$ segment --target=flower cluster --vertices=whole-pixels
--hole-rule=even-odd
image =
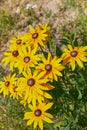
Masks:
[[[47,24],[43,25],[39,24],[35,29],[31,26],[29,26],[30,30],[28,33],[18,36],[10,40],[10,44],[7,52],[4,53],[4,57],[2,61],[6,67],[9,64],[11,72],[13,73],[16,67],[19,70],[13,74],[10,74],[4,77],[2,82],[1,80],[0,83],[0,93],[3,93],[4,97],[8,95],[11,95],[9,96],[17,99],[20,98],[20,103],[21,103],[26,107],[27,104],[30,110],[29,112],[25,112],[24,117],[25,120],[28,120],[26,125],[31,125],[33,122],[34,130],[38,125],[41,130],[43,130],[43,121],[50,123],[54,122],[52,120],[53,116],[45,111],[52,107],[53,103],[52,102],[48,102],[48,98],[52,100],[52,96],[49,94],[49,90],[55,89],[54,88],[54,86],[50,83],[54,81],[52,80],[58,81],[59,77],[63,76],[62,72],[65,68],[65,65],[69,64],[69,67],[71,67],[72,71],[76,69],[77,63],[82,69],[83,65],[83,62],[87,62],[87,46],[74,47],[68,44],[68,48],[64,48],[64,51],[61,57],[53,56],[49,51],[46,57],[40,50],[41,48],[41,50],[46,48],[47,40],[49,36],[49,32],[50,28]]]

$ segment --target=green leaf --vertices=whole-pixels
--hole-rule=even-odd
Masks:
[[[75,45],[73,46],[78,46],[78,42],[76,38],[73,43]]]
[[[63,122],[65,121],[60,121],[54,125],[55,130],[57,128],[61,128],[62,125],[63,127],[65,123]]]
[[[56,54],[57,56],[61,56],[62,54],[62,53],[61,49],[57,46],[56,47]]]
[[[82,94],[78,86],[76,84],[76,88],[78,92],[78,99],[82,99]]]

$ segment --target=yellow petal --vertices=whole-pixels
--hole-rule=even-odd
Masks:
[[[30,103],[29,106],[29,107],[33,112],[33,107]]]
[[[45,116],[50,117],[48,118],[53,118],[53,117],[50,113],[46,113],[45,111]]]
[[[39,126],[41,130],[43,130],[43,124],[42,120],[39,120]]]
[[[69,62],[70,58],[71,57],[66,57],[68,58],[64,59],[62,64],[65,65]]]
[[[72,70],[72,72],[75,68],[75,61],[73,59],[70,63]]]
[[[54,88],[56,88],[50,84],[46,83],[45,84],[41,84],[47,89],[42,89],[45,90],[50,90]]]
[[[47,117],[44,117],[43,120],[49,123],[53,123],[53,121]]]
[[[83,66],[83,64],[79,58],[77,58],[76,61],[78,65],[82,68]]]
[[[33,122],[34,120],[33,116],[27,123],[27,125],[31,125]]]
[[[49,103],[45,105],[44,111],[45,111],[52,107],[53,103]]]
[[[83,56],[85,55],[80,55],[79,58],[80,59],[84,62],[87,62],[87,57]]]
[[[34,122],[34,130],[37,126],[38,121],[36,119]]]
[[[72,46],[70,45],[68,45],[69,50],[73,50]]]
[[[50,62],[52,59],[51,53],[48,53],[48,61]]]
[[[52,96],[49,94],[45,92],[44,95],[44,97],[51,99],[52,99]]]
[[[87,50],[87,46],[82,47],[84,46],[82,46],[78,49],[82,52]]]
[[[31,112],[26,112],[24,116],[24,119],[30,119],[30,118],[32,114]]]
[[[30,25],[29,24],[29,28],[31,32],[34,32],[35,31],[33,27]]]
[[[62,76],[62,73],[58,71],[56,71],[56,73],[58,76]]]

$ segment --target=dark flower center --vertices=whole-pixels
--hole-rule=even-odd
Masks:
[[[76,57],[78,53],[75,51],[73,51],[69,54],[73,57]]]
[[[21,44],[22,40],[20,39],[19,38],[16,42],[17,44]]]
[[[38,33],[34,33],[33,35],[32,33],[32,38],[36,39],[38,37]]]
[[[5,85],[7,88],[10,84],[10,82],[8,81],[7,82],[6,80]]]
[[[41,116],[42,112],[40,109],[36,109],[38,110],[35,110],[34,115],[37,116]]]
[[[30,57],[29,56],[25,56],[27,57],[24,57],[24,62],[27,63],[30,61]]]
[[[45,70],[50,71],[51,71],[52,67],[52,65],[48,64],[45,66]]]
[[[33,86],[35,84],[35,80],[32,78],[30,78],[27,82],[27,83],[29,86]]]
[[[25,45],[27,43],[25,42],[22,44]]]
[[[14,92],[17,92],[17,86],[16,86],[13,88]]]
[[[18,51],[13,51],[12,54],[15,58],[16,57],[19,55]]]

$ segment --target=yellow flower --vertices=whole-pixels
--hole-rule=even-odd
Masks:
[[[47,40],[46,39],[48,36],[48,34],[46,33],[47,31],[45,26],[45,30],[43,26],[43,29],[40,29],[40,27],[36,27],[35,30],[30,24],[29,29],[30,27],[30,32],[26,34],[27,39],[28,37],[29,42],[31,45],[32,46],[37,46],[38,48],[38,44],[43,47],[45,46],[45,42],[43,42]]]
[[[5,56],[2,60],[2,62],[3,62],[5,66],[9,64],[10,64],[10,70],[13,70],[14,65],[15,67],[15,63],[16,63],[19,56],[19,51],[17,50],[11,50],[13,51],[5,52],[4,55]]]
[[[20,87],[19,89],[24,93],[24,100],[27,100],[29,104],[31,102],[34,104],[36,104],[36,100],[38,100],[40,103],[43,99],[43,97],[51,99],[49,98],[52,98],[52,96],[43,90],[50,90],[54,88],[52,85],[47,84],[48,80],[49,79],[43,78],[42,80],[42,74],[38,74],[37,71],[34,71],[33,75],[30,71],[27,71],[27,73],[23,72],[24,79],[23,77],[19,80],[21,80]]]
[[[19,50],[19,53],[20,57],[18,58],[16,63],[15,66],[16,67],[18,67],[19,71],[19,73],[23,73],[21,72],[26,71],[30,69],[30,67],[34,67],[36,63],[37,65],[37,61],[41,60],[40,59],[40,54],[36,54],[37,48],[34,48],[33,51],[29,45],[27,48],[25,47],[22,48],[20,52]]]
[[[46,100],[44,99],[47,98],[51,98],[51,97],[47,92],[43,91],[43,94],[38,94],[40,93],[36,92],[35,93],[35,97],[34,96],[32,99],[32,103],[35,104],[36,102],[36,100],[37,98],[38,101],[38,103],[40,103]],[[20,102],[22,104],[25,106],[27,106],[25,105],[30,103],[30,99],[29,94],[27,98],[26,96],[26,92],[22,90],[20,90],[22,93],[22,98]],[[53,86],[46,84],[46,87],[49,87],[50,90],[54,88]],[[36,98],[35,100],[35,98],[36,96]],[[20,87],[20,89],[21,89],[21,88]]]
[[[17,78],[17,81],[15,81],[12,88],[10,92],[10,97],[13,97],[14,100],[14,98],[18,99],[19,96],[22,97],[22,92],[18,90],[19,86],[19,82]]]
[[[3,93],[4,97],[9,94],[9,91],[10,93],[13,87],[14,82],[18,79],[15,77],[15,73],[14,75],[11,76],[11,75],[4,77],[4,81],[0,81],[0,93]]]
[[[39,72],[44,74],[44,77],[45,75],[48,79],[49,77],[49,80],[53,80],[53,79],[57,81],[58,80],[58,76],[62,76],[62,75],[61,71],[64,69],[64,65],[63,67],[60,62],[61,62],[61,59],[56,57],[55,55],[53,59],[50,53],[48,53],[48,58],[47,59],[44,57],[42,57],[42,63],[38,64],[39,65],[35,68],[41,71]]]
[[[87,62],[87,46],[73,47],[70,45],[69,44],[67,48],[64,48],[64,52],[62,56],[63,61],[63,65],[66,65],[68,62],[71,67],[73,71],[74,70],[76,66],[76,62],[81,69],[83,66],[83,62]]]
[[[50,25],[49,27],[48,24],[40,24],[36,27],[39,28],[41,30],[45,30],[45,34],[46,32],[47,34],[50,29]]]
[[[26,98],[25,100],[23,96],[22,95],[22,100],[20,102],[23,106],[24,104],[24,108],[28,102]]]
[[[20,35],[11,39],[9,42],[10,42],[9,49],[12,50],[14,49],[19,50],[23,47],[26,46],[30,45],[29,44],[25,35],[24,33],[24,35]]]
[[[32,94],[32,100],[31,98],[32,101],[31,102],[34,104],[36,104],[37,100],[40,104],[43,100],[44,102],[46,98],[51,99],[52,99],[52,96],[46,92],[44,91],[42,91],[42,94],[38,94],[40,93],[36,91],[31,94],[35,93],[34,94],[33,96]],[[30,102],[30,96],[28,95],[27,102],[29,105]],[[25,94],[24,101],[26,99],[26,95]]]
[[[53,123],[53,121],[49,118],[53,118],[53,116],[49,113],[48,113],[45,111],[52,107],[53,103],[46,103],[48,104],[44,103],[39,103],[41,104],[37,104],[36,106],[29,104],[29,108],[32,110],[30,112],[26,112],[24,116],[24,119],[27,120],[28,120],[27,123],[27,125],[31,125],[33,123],[34,130],[38,125],[40,129],[43,130],[43,121],[47,122],[48,123]]]

